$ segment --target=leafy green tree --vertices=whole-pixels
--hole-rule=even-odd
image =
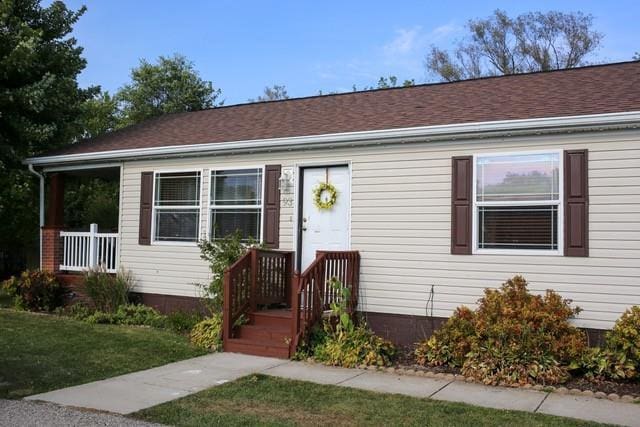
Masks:
[[[248,102],[262,102],[280,100],[289,99],[288,93],[285,85],[273,85],[272,87],[268,87],[268,86],[264,88],[263,94],[254,99],[249,99]]]
[[[415,79],[405,79],[400,86],[397,78],[394,74],[387,77],[381,76],[375,86],[364,86],[362,90],[371,90],[392,88],[399,87],[407,87],[415,85]],[[354,92],[359,90],[355,84],[351,87]]]
[[[116,129],[122,126],[116,97],[110,95],[108,91],[97,93],[97,94],[83,103],[82,108],[82,138],[88,138],[95,137],[102,134]]]
[[[580,12],[568,13],[554,11],[525,13],[511,19],[504,11],[496,10],[492,16],[484,19],[470,20],[467,25],[469,35],[451,52],[433,46],[427,55],[425,63],[427,70],[445,82],[485,76],[512,74],[526,72],[570,68],[584,65],[588,56],[600,46],[603,35],[592,29],[593,17]]]
[[[632,59],[635,60],[640,60],[640,51],[638,52],[636,52],[633,57]]]
[[[203,80],[194,68],[194,64],[182,55],[176,55],[169,57],[160,56],[157,63],[153,64],[142,59],[139,66],[131,71],[131,83],[124,86],[116,96],[120,110],[122,125],[134,124],[153,117],[168,113],[195,111],[223,104],[218,101],[222,90],[214,88],[212,82]]]
[[[0,6],[0,275],[6,274],[8,270],[23,268],[25,253],[37,251],[38,222],[37,183],[21,163],[25,158],[68,143],[77,138],[82,126],[80,122],[82,103],[96,92],[97,88],[82,89],[78,87],[77,76],[85,68],[86,62],[81,56],[82,49],[70,35],[74,25],[85,11],[84,7],[76,11],[69,10],[62,1],[55,1],[45,8],[36,0],[1,0]]]

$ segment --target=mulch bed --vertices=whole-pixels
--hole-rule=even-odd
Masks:
[[[628,395],[636,397],[640,397],[640,382],[613,381],[605,380],[591,380],[580,377],[574,377],[565,383],[554,385],[557,387],[564,387],[568,389],[590,390],[594,392],[603,392],[607,394],[614,393],[620,396]],[[415,359],[413,347],[398,347],[395,362],[394,364],[396,368],[412,369],[418,371],[427,371],[436,373],[457,374],[461,373],[459,368],[455,368],[444,366],[425,367],[417,364]]]
[[[572,379],[561,385],[569,389],[575,388],[582,390],[590,390],[595,392],[600,391],[608,394],[613,393],[620,395],[618,396],[629,395],[636,397],[640,397],[640,382],[627,382],[619,381],[597,380],[590,380],[583,378],[577,377]]]

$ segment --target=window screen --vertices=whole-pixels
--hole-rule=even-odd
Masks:
[[[560,204],[560,157],[558,153],[537,154],[477,156],[475,172],[476,176],[477,249],[541,250],[554,251],[558,250],[559,219],[558,215]]]
[[[200,172],[178,172],[176,173],[157,173],[155,178],[154,217],[154,240],[159,241],[197,242],[200,214]]]
[[[262,214],[262,169],[242,169],[240,170],[223,170],[213,171],[211,179],[210,233],[212,239],[223,237],[234,232],[239,231],[243,239],[259,240],[261,236]]]

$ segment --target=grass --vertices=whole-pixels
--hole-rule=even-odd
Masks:
[[[147,328],[105,325],[93,325],[63,317],[0,309],[0,398],[18,398],[63,387],[80,384],[153,367],[203,354],[204,351],[191,346],[187,337],[175,333]]]
[[[171,425],[184,426],[218,425],[233,426],[332,425],[392,425],[447,426],[493,426],[516,425],[520,427],[535,426],[590,426],[596,424],[540,414],[533,414],[514,411],[497,410],[397,395],[377,393],[349,388],[316,384],[258,375],[253,375],[177,400],[132,414],[136,418]]]

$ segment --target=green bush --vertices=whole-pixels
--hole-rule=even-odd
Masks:
[[[582,367],[587,377],[636,380],[640,378],[640,306],[633,306],[627,310],[616,322],[613,329],[606,334],[605,345],[601,348],[590,349],[582,360]]]
[[[222,314],[216,314],[211,317],[204,320],[196,324],[192,330],[190,336],[192,344],[199,347],[207,349],[211,351],[220,351],[222,348]]]
[[[418,344],[415,354],[418,362],[424,364],[460,367],[463,373],[487,384],[551,384],[567,381],[571,369],[577,368],[586,348],[586,337],[584,332],[572,326],[568,320],[580,311],[570,307],[571,301],[563,299],[555,292],[548,290],[544,296],[528,293],[526,280],[519,275],[505,282],[499,290],[487,289],[483,298],[478,301],[478,308],[474,311],[462,307],[429,339]]]
[[[118,271],[115,275],[106,272],[102,267],[87,270],[84,275],[84,287],[85,291],[97,310],[110,313],[115,312],[118,307],[129,302],[128,295],[134,284],[134,280],[133,276],[130,272],[123,270]]]
[[[187,333],[191,331],[197,323],[203,320],[203,316],[199,313],[194,311],[175,311],[165,316],[165,328],[172,330],[179,333]]]
[[[363,324],[357,326],[347,309],[347,305],[350,298],[350,290],[334,277],[328,283],[340,296],[337,303],[331,305],[332,317],[324,322],[324,334],[315,333],[314,340],[318,340],[313,348],[309,350],[314,360],[331,366],[353,367],[360,365],[370,365],[385,366],[391,363],[396,351],[392,343],[377,336]]]
[[[131,325],[155,327],[156,328],[164,328],[166,320],[165,316],[161,315],[158,311],[151,307],[140,304],[126,304],[118,307],[115,312],[107,312],[97,311],[90,315],[84,319],[87,323],[102,324]]]
[[[3,290],[13,301],[16,308],[35,311],[51,311],[63,305],[66,290],[56,279],[55,275],[51,272],[39,270],[26,270],[18,277],[14,276],[2,283]]]
[[[223,278],[225,269],[234,263],[246,253],[248,247],[257,246],[256,242],[252,240],[247,241],[243,240],[240,230],[236,230],[235,232],[219,239],[207,241],[200,241],[198,245],[201,251],[201,258],[209,263],[211,274],[211,282],[207,285],[202,285],[203,295],[212,313],[217,313],[222,310],[223,298]]]

